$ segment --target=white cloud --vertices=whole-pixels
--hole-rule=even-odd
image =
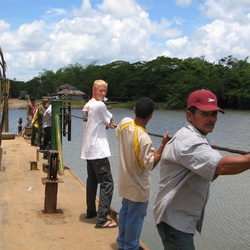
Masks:
[[[235,55],[239,58],[245,59],[249,54],[249,47],[250,25],[242,25],[236,22],[234,23],[229,23],[220,20],[216,20],[210,24],[204,26],[197,30],[191,37],[187,38],[187,37],[176,39],[169,40],[166,44],[168,48],[167,54],[171,56],[176,56],[182,58],[192,57],[197,56],[197,57],[205,55],[206,60],[213,62],[224,57],[231,55]]]
[[[44,69],[52,69],[56,70],[71,63],[78,63],[85,65],[95,60],[101,63],[108,63],[114,60],[137,61],[155,57],[162,53],[157,46],[154,47],[150,36],[161,34],[161,37],[172,37],[180,34],[179,30],[171,28],[171,24],[164,19],[161,24],[155,22],[151,22],[146,12],[142,11],[135,1],[131,0],[115,1],[117,0],[106,0],[99,7],[101,11],[92,9],[88,0],[84,0],[81,8],[78,13],[75,7],[71,14],[80,14],[83,15],[72,19],[64,18],[54,26],[48,34],[47,25],[44,21],[35,21],[30,24],[23,24],[16,32],[12,33],[12,39],[16,41],[16,47],[20,52],[14,53],[10,62],[12,65],[10,75],[13,76],[18,73],[14,70],[23,68],[23,73],[27,69],[35,69],[40,72]],[[7,50],[13,50],[9,46]],[[64,14],[63,10],[58,12]]]
[[[17,35],[19,39],[18,38],[21,48],[21,49],[26,50],[32,50],[32,51],[44,49],[46,46],[46,40],[44,32],[45,23],[42,21],[34,21],[33,23],[29,24],[25,24],[21,26],[18,30]]]
[[[246,21],[246,17],[250,12],[250,1],[246,0],[229,0],[231,1],[225,0],[206,0],[200,7],[204,14],[205,15],[209,18],[214,19],[220,19],[224,20],[228,22],[235,22],[235,21],[243,23]]]
[[[10,30],[10,24],[0,19],[0,45],[4,51],[8,67],[7,77],[22,80],[29,80],[38,75],[43,69],[56,70],[69,64],[79,63],[83,66],[97,60],[97,63],[109,63],[115,60],[122,60],[131,62],[149,60],[162,55],[181,58],[200,56],[204,55],[206,59],[213,62],[220,58],[232,55],[240,59],[247,57],[250,50],[249,40],[250,34],[250,24],[249,3],[245,0],[232,1],[220,0],[216,1],[210,0],[205,1],[201,9],[205,17],[214,18],[211,22],[199,27],[190,34],[186,34],[182,38],[182,30],[185,26],[185,20],[174,17],[170,20],[164,17],[159,21],[151,21],[148,13],[140,8],[135,0],[104,0],[95,10],[91,5],[89,0],[83,0],[82,6],[68,11],[61,9],[51,9],[45,13],[42,20],[37,20],[31,23],[22,24],[17,30]],[[192,1],[179,0],[178,4],[184,6],[190,5]],[[240,6],[236,6],[238,2]]]
[[[176,4],[180,6],[186,7],[192,4],[193,0],[175,0]]]
[[[0,33],[2,33],[8,31],[10,27],[10,25],[3,20],[0,20]]]
[[[178,49],[188,44],[189,43],[188,38],[189,37],[184,37],[182,38],[175,39],[169,40],[167,41],[166,44],[168,47],[173,49],[176,48]]]
[[[99,9],[103,11],[103,12],[116,18],[122,19],[123,18],[132,18],[136,16],[140,16],[145,14],[137,4],[134,0],[118,0],[120,1],[114,0],[104,0],[102,4],[98,5]]]
[[[154,33],[157,34],[157,38],[162,39],[167,39],[177,37],[181,35],[182,34],[182,30],[178,28],[174,27],[173,29],[173,25],[178,26],[182,24],[183,20],[178,18],[179,19],[174,18],[174,19],[170,21],[165,19],[166,18],[162,18],[161,22],[159,24],[157,23],[152,24],[153,29],[155,29]]]
[[[85,17],[90,15],[94,15],[92,14],[96,11],[93,10],[89,0],[83,0],[82,2],[82,6],[80,8],[74,7],[73,6],[73,10],[70,14],[70,16],[77,17],[81,16],[85,16]]]
[[[65,10],[64,9],[56,8],[52,8],[48,10],[47,10],[45,15],[44,16],[45,19],[49,17],[51,18],[54,17],[65,15],[67,14]]]

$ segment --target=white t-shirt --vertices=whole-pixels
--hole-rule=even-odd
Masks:
[[[43,115],[43,123],[42,127],[44,128],[48,127],[51,127],[52,109],[52,105],[49,105],[49,106],[45,111]]]
[[[107,109],[106,105],[102,101],[98,101],[94,99],[92,99],[84,106],[83,110],[88,110],[88,118],[87,122],[82,122],[84,123],[83,128],[83,140],[81,158],[84,159],[91,160],[98,159],[102,159],[110,156],[111,155],[107,137],[106,129],[105,124],[109,124],[112,117],[112,115]]]

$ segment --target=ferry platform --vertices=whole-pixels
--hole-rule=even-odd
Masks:
[[[112,249],[117,250],[118,246],[116,240],[118,233],[118,228],[98,229],[95,228],[96,218],[86,219],[86,195],[85,184],[70,170],[70,166],[65,168],[64,175],[58,175],[60,182],[58,183],[56,208],[58,212],[52,213],[45,213],[45,184],[41,181],[48,176],[43,170],[44,163],[49,161],[42,159],[42,153],[37,160],[37,147],[30,146],[30,141],[21,136],[15,136],[15,139],[7,140],[2,140],[0,152],[0,250],[53,250],[57,249],[64,250],[108,250]],[[142,242],[141,246],[146,250],[148,249]],[[36,167],[31,166],[36,161]]]

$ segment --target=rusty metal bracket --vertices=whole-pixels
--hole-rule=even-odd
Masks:
[[[44,152],[44,151],[48,152],[48,161],[47,178],[42,178],[42,184],[45,184],[45,191],[44,212],[47,213],[58,213],[58,211],[56,207],[57,205],[57,197],[58,183],[63,183],[63,181],[62,180],[57,178],[58,164],[58,151],[56,150],[38,150]]]
[[[64,182],[60,179],[54,180],[50,180],[47,178],[42,178],[42,184],[46,185],[45,186],[45,190],[44,209],[44,213],[57,213],[61,211],[57,209],[57,199],[58,183],[62,183]]]

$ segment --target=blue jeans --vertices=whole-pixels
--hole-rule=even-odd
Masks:
[[[128,249],[133,250],[137,250],[139,247],[139,242],[143,224],[144,218],[145,217],[147,213],[148,201],[146,202],[134,202],[124,198],[122,200],[122,206],[120,210],[119,217],[119,234],[117,240],[118,245],[120,250],[121,249],[128,250]]]
[[[164,250],[193,250],[195,249],[193,240],[194,234],[185,233],[175,229],[176,228],[174,228],[163,222],[161,222],[161,223],[157,225],[158,232],[161,238],[162,242],[164,246]]]

